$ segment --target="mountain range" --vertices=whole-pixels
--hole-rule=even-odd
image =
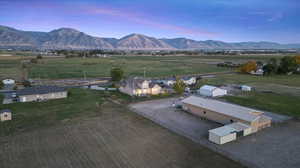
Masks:
[[[108,49],[131,50],[185,50],[208,49],[300,49],[300,44],[282,44],[271,42],[246,42],[232,43],[210,40],[200,41],[184,38],[176,38],[170,39],[164,38],[160,39],[140,34],[130,34],[120,39],[112,38],[103,38],[91,36],[77,30],[69,28],[62,28],[47,32],[24,31],[5,26],[0,26],[0,48],[19,48],[42,49],[72,49],[76,50],[85,49]]]

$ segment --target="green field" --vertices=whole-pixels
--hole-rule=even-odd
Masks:
[[[224,97],[224,99],[233,103],[239,104],[245,106],[256,108],[262,110],[273,112],[275,113],[287,115],[300,118],[300,110],[299,112],[300,106],[300,97],[298,96],[294,96],[281,94],[271,93],[263,93],[253,92],[247,96],[228,96]]]
[[[178,75],[206,73],[228,71],[229,69],[217,67],[213,65],[206,64],[207,60],[199,58],[189,59],[181,57],[165,57],[161,60],[160,57],[112,57],[110,58],[71,58],[67,59],[63,58],[43,59],[37,64],[32,64],[30,70],[29,77],[32,78],[57,79],[66,78],[80,78],[84,76],[84,72],[89,77],[101,77],[110,75],[110,69],[113,67],[118,66],[123,68],[126,76],[142,76],[145,69],[147,77],[158,77]],[[10,60],[3,60],[2,57],[0,64],[1,65],[0,72],[0,77],[13,77],[20,76],[20,59]]]
[[[71,89],[69,92],[69,97],[66,99],[53,100],[44,102],[20,103],[16,103],[7,105],[0,104],[0,109],[11,109],[13,112],[13,120],[8,122],[0,123],[0,136],[12,133],[18,130],[37,128],[55,124],[60,121],[76,118],[83,118],[96,116],[101,115],[101,106],[107,97],[114,98],[112,97],[120,98],[125,101],[129,98],[124,95],[117,92],[110,92],[110,94],[105,94],[105,92],[93,91],[89,90],[77,89]]]

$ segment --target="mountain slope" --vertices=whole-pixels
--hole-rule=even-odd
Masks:
[[[146,50],[153,49],[175,49],[170,45],[166,43],[165,42],[155,38],[146,36],[139,34],[132,34],[122,38],[117,42],[116,47],[119,49],[142,49]]]
[[[90,36],[76,30],[67,28],[62,28],[49,32],[49,39],[44,42],[41,46],[44,49],[112,49],[114,48],[111,44],[100,38]]]
[[[0,48],[19,48],[42,49],[111,49],[134,50],[170,50],[179,49],[184,50],[207,49],[300,49],[300,44],[282,44],[270,42],[251,42],[229,43],[211,40],[199,41],[183,38],[165,39],[158,39],[139,34],[131,34],[120,39],[112,38],[104,38],[94,37],[70,28],[63,28],[51,31],[52,32],[42,32],[24,31],[4,26],[0,26]]]

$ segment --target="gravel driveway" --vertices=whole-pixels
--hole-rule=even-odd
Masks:
[[[173,98],[169,99],[165,99],[143,102],[130,105],[130,108],[139,114],[167,128],[172,131],[189,138],[194,141],[208,147],[213,150],[223,154],[232,159],[240,162],[249,167],[266,168],[300,168],[300,121],[290,120],[280,124],[276,124],[271,127],[249,136],[240,138],[236,141],[223,145],[217,145],[208,141],[208,130],[210,129],[219,127],[220,125],[210,121],[204,120],[192,115],[176,109],[171,106],[176,99]],[[268,116],[279,116],[269,113]]]

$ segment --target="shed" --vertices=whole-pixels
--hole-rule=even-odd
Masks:
[[[5,110],[0,110],[0,120],[1,122],[5,121],[12,120],[12,114],[11,110],[7,109],[3,109]]]
[[[235,140],[239,137],[244,136],[246,136],[252,133],[252,131],[251,126],[238,122],[236,122],[225,126],[210,130],[209,131],[209,140],[217,144],[224,144]]]
[[[214,86],[209,85],[205,85],[201,87],[198,91],[199,94],[203,96],[214,97],[223,96],[227,94],[227,90],[219,88]]]
[[[209,131],[209,140],[217,144],[223,144],[236,140],[237,136],[236,130],[233,128],[228,126],[225,126],[210,130]]]
[[[242,92],[243,91],[251,91],[252,89],[252,87],[251,86],[243,85],[241,87]]]

